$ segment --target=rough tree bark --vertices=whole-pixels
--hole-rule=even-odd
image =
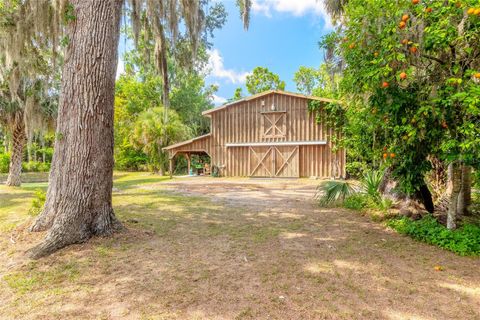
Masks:
[[[466,165],[461,165],[461,184],[459,196],[457,206],[457,214],[462,215],[468,215],[468,208],[471,203],[471,167]]]
[[[447,229],[455,229],[457,224],[459,200],[461,194],[462,184],[462,166],[458,163],[454,162],[449,165],[449,170],[450,180],[451,186],[448,188],[451,188],[450,193],[450,201],[447,214]]]
[[[65,63],[63,68],[62,91],[58,114],[55,146],[45,206],[41,214],[31,227],[31,231],[48,231],[44,242],[30,250],[30,257],[35,258],[42,257],[70,244],[83,242],[95,235],[108,235],[122,227],[115,216],[112,207],[113,150],[113,113],[114,91],[122,0],[69,0],[74,9],[75,19],[68,25],[68,35],[70,42],[65,55]]]
[[[9,167],[9,172],[7,180],[5,185],[12,186],[21,186],[21,177],[23,154],[26,142],[25,124],[22,111],[18,113],[15,117],[12,134],[12,149]]]
[[[398,203],[398,207],[402,215],[418,218],[422,216],[424,212],[433,213],[434,209],[432,195],[427,186],[424,182],[421,186],[420,184],[418,191],[411,195],[405,194],[397,190],[398,181],[392,177],[392,170],[387,168],[379,188],[379,192],[384,196],[393,200]]]

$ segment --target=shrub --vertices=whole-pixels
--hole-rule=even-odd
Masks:
[[[403,217],[390,220],[387,225],[402,234],[408,235],[417,240],[436,245],[440,247],[454,252],[462,256],[471,255],[480,255],[480,227],[472,224],[467,224],[460,228],[455,230],[450,230],[439,223],[437,221],[433,216],[429,215],[417,221],[410,220],[409,218]]]
[[[347,197],[344,202],[343,206],[346,208],[356,210],[360,210],[364,209],[369,206],[369,200],[367,195],[359,193],[355,193]]]
[[[367,165],[363,162],[353,161],[355,162],[347,162],[346,165],[346,170],[347,176],[348,178],[359,179],[361,178],[363,173],[367,170]]]
[[[48,172],[50,169],[50,163],[47,163],[32,161],[28,162],[26,162],[22,163],[22,170],[25,172]]]
[[[28,212],[28,214],[32,216],[36,216],[39,214],[43,207],[46,199],[46,192],[42,190],[39,189],[35,191],[34,199],[32,201],[31,207]]]
[[[9,169],[10,158],[9,154],[5,153],[0,153],[0,173],[8,173]]]
[[[366,171],[363,175],[362,179],[361,180],[361,186],[363,191],[367,194],[376,202],[381,202],[381,196],[379,192],[379,188],[381,183],[383,179],[384,173],[383,171],[378,171],[373,170],[369,171]]]

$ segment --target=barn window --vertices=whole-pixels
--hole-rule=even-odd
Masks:
[[[262,116],[263,138],[282,138],[286,137],[286,111],[270,111],[268,112],[262,112]]]

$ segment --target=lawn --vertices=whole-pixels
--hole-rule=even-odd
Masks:
[[[35,189],[46,188],[46,182],[26,183],[19,190],[0,186],[0,319],[353,319],[480,319],[480,262],[478,258],[460,257],[450,252],[404,237],[352,211],[340,209],[322,209],[315,206],[311,198],[315,188],[315,181],[194,178],[177,178],[172,180],[145,173],[115,173],[113,208],[128,230],[109,238],[96,238],[84,244],[72,246],[41,260],[29,261],[23,252],[41,240],[43,235],[27,233],[26,228],[31,221],[28,211]]]

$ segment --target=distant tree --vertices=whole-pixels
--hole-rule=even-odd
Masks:
[[[56,55],[56,37],[51,32],[52,23],[57,17],[48,1],[27,1],[5,0],[0,3],[0,123],[10,134],[12,144],[8,178],[6,184],[10,186],[19,186],[21,182],[20,176],[24,151],[27,140],[31,141],[34,133],[40,131],[45,131],[56,115],[56,101],[58,90],[53,86],[54,81],[58,84],[58,64],[50,63],[49,58]],[[32,15],[31,11],[35,11],[38,15]],[[34,25],[40,20],[41,25]]]
[[[285,90],[285,82],[280,79],[278,75],[271,72],[268,68],[262,67],[256,67],[251,74],[247,76],[246,81],[246,85],[247,89],[250,94],[255,94],[266,91],[271,90]]]
[[[241,87],[237,87],[239,88],[236,88],[232,99],[229,100],[231,101],[235,101],[239,100],[243,98],[243,91]]]
[[[297,90],[305,94],[310,95],[312,94],[313,90],[322,84],[323,80],[321,76],[320,70],[310,67],[301,66],[295,73],[293,79],[296,84]]]
[[[148,155],[148,161],[153,171],[157,171],[163,176],[168,161],[167,154],[162,151],[162,147],[187,139],[191,136],[191,131],[181,120],[178,114],[172,110],[168,110],[168,121],[165,122],[164,112],[164,107],[156,107],[142,112],[135,123],[133,131],[130,138],[133,145]],[[163,135],[165,131],[167,134]]]

